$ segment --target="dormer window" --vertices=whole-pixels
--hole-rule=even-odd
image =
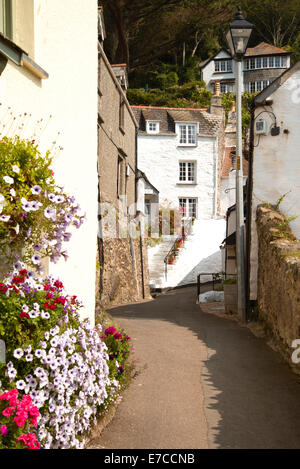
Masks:
[[[147,133],[152,134],[158,134],[159,132],[159,122],[157,121],[147,121],[147,124],[146,129]]]

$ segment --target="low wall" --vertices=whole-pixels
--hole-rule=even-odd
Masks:
[[[131,248],[129,239],[111,238],[107,238],[103,240],[103,265],[99,268],[103,269],[102,273],[103,279],[103,288],[100,303],[106,307],[115,304],[126,304],[136,302],[143,299],[143,282],[144,284],[144,290],[145,298],[150,298],[148,267],[147,250],[145,244],[143,247],[143,278],[142,275],[142,268],[140,244],[140,239],[133,240],[133,252]],[[132,257],[132,252],[135,254]]]
[[[292,233],[284,216],[273,209],[265,206],[258,206],[257,210],[258,254],[258,300],[259,318],[270,332],[279,340],[282,346],[282,350],[289,360],[293,350],[290,346],[294,340],[300,338],[300,243]]]

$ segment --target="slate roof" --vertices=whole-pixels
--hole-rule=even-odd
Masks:
[[[222,178],[226,178],[228,177],[230,172],[234,169],[233,164],[232,156],[236,154],[235,153],[236,148],[234,147],[229,147],[225,148],[225,153],[223,162],[222,167],[222,172],[221,176]],[[248,170],[249,165],[247,160],[246,159],[244,154],[243,156],[243,176],[246,177],[248,176],[249,168]]]
[[[195,122],[199,123],[199,135],[213,136],[217,134],[222,124],[222,117],[210,114],[206,109],[169,108],[155,107],[131,106],[131,107],[139,126],[139,135],[150,135],[146,133],[146,120],[155,121],[159,121],[160,125],[160,130],[159,134],[150,134],[153,135],[175,135],[175,122]]]
[[[248,48],[246,52],[245,57],[250,57],[254,56],[267,55],[288,54],[290,54],[291,53],[281,48],[279,48],[265,42],[262,42],[253,48]]]

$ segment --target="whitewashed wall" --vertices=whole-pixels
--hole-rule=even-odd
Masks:
[[[231,56],[227,53],[224,51],[222,51],[202,69],[202,77],[206,84],[207,84],[207,88],[211,91],[214,92],[214,87],[210,84],[211,80],[218,80],[218,81],[231,79],[235,80],[235,62],[233,61],[232,65],[233,69],[232,73],[216,72],[215,71],[215,65],[214,60],[217,59],[231,59]]]
[[[300,95],[300,71],[298,70],[279,88],[270,97],[273,101],[272,110],[275,114],[280,128],[280,135],[275,137],[270,136],[270,128],[273,122],[272,117],[265,113],[259,116],[267,121],[269,130],[267,136],[261,136],[259,144],[254,150],[253,177],[252,219],[251,234],[251,264],[250,287],[250,299],[254,301],[257,297],[257,252],[256,209],[258,204],[265,202],[275,204],[283,194],[288,193],[280,205],[280,210],[288,217],[296,215],[297,219],[291,222],[291,227],[295,235],[300,239],[300,151],[299,115]],[[256,115],[263,111],[261,107],[256,110]],[[258,142],[258,137],[255,137],[255,146]],[[283,133],[285,128],[290,133]]]
[[[42,81],[34,77],[31,73],[9,61],[0,79],[1,111],[1,122],[9,116],[9,112],[17,116],[26,112],[28,117],[26,125],[22,127],[20,118],[20,127],[10,128],[10,135],[21,133],[22,137],[31,138],[34,133],[32,124],[43,118],[35,138],[42,151],[59,146],[64,148],[57,153],[53,167],[57,182],[65,187],[65,190],[74,195],[87,215],[86,222],[74,235],[68,246],[70,257],[67,263],[63,261],[56,265],[50,264],[50,273],[61,278],[69,292],[78,296],[85,304],[83,316],[87,316],[94,320],[96,243],[97,239],[97,56],[97,0],[34,0],[34,60],[49,73],[49,79]],[[22,23],[18,27],[26,29],[29,25]],[[43,128],[48,121],[47,129]]]
[[[160,204],[165,205],[169,202],[175,207],[179,207],[179,198],[184,197],[198,198],[198,218],[203,219],[208,219],[213,216],[214,208],[215,182],[214,178],[215,172],[215,143],[216,139],[213,137],[198,137],[198,147],[177,147],[177,136],[138,136],[138,165],[141,170],[146,173],[150,181],[159,191]],[[189,184],[179,184],[179,161],[196,161],[196,178],[197,184],[193,185]]]

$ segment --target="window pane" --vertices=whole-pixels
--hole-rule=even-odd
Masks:
[[[263,82],[259,81],[257,82],[256,83],[256,91],[261,91],[262,89],[262,83]]]
[[[189,217],[196,218],[196,199],[188,199],[189,206],[188,215]]]
[[[194,180],[194,163],[189,162],[188,164],[187,162],[188,166],[188,181],[193,182]]]
[[[226,71],[226,61],[221,61],[220,65],[221,63],[221,71]]]
[[[280,66],[281,68],[281,57],[276,57],[275,60],[275,67],[279,68]]]
[[[268,68],[268,57],[264,57],[263,60],[263,68]]]
[[[192,125],[189,125],[188,128],[188,143],[191,144],[196,144],[196,126]]]
[[[219,67],[219,62],[217,61],[215,61],[215,71],[219,71],[220,70]]]
[[[180,127],[180,143],[184,144],[187,143],[187,137],[186,126],[182,125]]]
[[[232,61],[230,60],[228,61],[227,62],[227,71],[230,71],[231,73],[232,69]]]
[[[269,67],[272,68],[274,67],[274,57],[269,57]]]
[[[253,93],[255,92],[255,82],[251,82],[250,85],[250,92]]]
[[[250,60],[250,69],[255,69],[255,59],[254,58]]]
[[[179,180],[181,181],[185,181],[186,179],[186,164],[184,163],[180,163],[180,171]]]
[[[260,69],[262,65],[261,60],[261,58],[257,58],[256,61],[256,68],[259,69]]]

